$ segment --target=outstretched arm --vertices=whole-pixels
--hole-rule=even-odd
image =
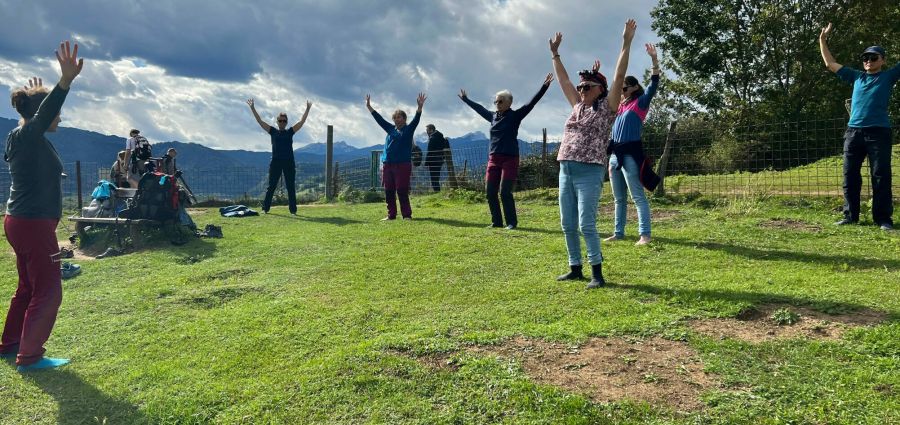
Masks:
[[[255,103],[253,98],[247,100],[247,104],[248,104],[255,119],[262,129],[267,133],[270,133],[271,127],[269,124],[262,120],[255,108]]]
[[[623,45],[618,59],[612,84],[609,89],[609,93],[607,96],[607,100],[610,110],[617,111],[621,98],[622,88],[624,84],[624,80],[628,65],[630,54],[630,48],[636,29],[636,20],[630,19],[626,22],[623,34]]]
[[[548,89],[554,78],[553,73],[548,73],[545,78],[540,89],[531,100],[531,101],[516,111],[520,113],[520,119],[524,119],[536,105],[546,92]]]
[[[36,112],[26,125],[29,129],[43,134],[53,123],[60,111],[72,82],[81,72],[83,65],[83,59],[77,59],[78,44],[70,45],[69,40],[59,44],[56,55],[61,73],[59,81],[39,106]],[[28,83],[33,87],[42,86],[42,79],[33,79]]]
[[[292,126],[293,132],[296,133],[301,129],[305,122],[307,118],[312,105],[310,101],[307,100],[306,104],[306,108],[301,118],[297,123]]]
[[[417,108],[416,113],[412,121],[408,124],[411,129],[415,129],[419,123],[425,101],[427,98],[426,93],[422,92],[417,95]]]
[[[368,93],[365,98],[366,102],[366,106],[369,111],[372,115],[378,125],[385,131],[389,133],[394,129],[394,126],[386,121],[371,105],[370,100],[370,96]]]
[[[570,78],[561,60],[558,50],[562,40],[562,32],[557,32],[554,37],[549,40],[549,44],[554,71],[556,73],[558,84],[559,84],[564,95],[572,107],[578,103],[579,97],[575,87]]]
[[[651,72],[651,81],[646,91],[638,100],[640,107],[645,109],[649,107],[650,103],[655,95],[658,89],[660,78],[660,71],[656,48],[652,43],[646,43],[645,47],[648,54],[651,58],[653,66]]]
[[[461,89],[458,97],[471,108],[482,117],[489,122],[492,122],[493,118],[492,114],[485,108],[481,105],[469,99],[465,90]]]
[[[831,35],[833,28],[830,22],[826,27],[821,30],[819,37],[819,43],[821,54],[827,68],[831,71],[836,73],[843,67],[841,64],[837,63],[831,53],[827,43],[827,38]]]

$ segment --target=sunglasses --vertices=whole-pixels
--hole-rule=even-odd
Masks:
[[[876,62],[880,59],[880,55],[872,54],[862,55],[862,61],[865,62]]]
[[[505,101],[501,99],[498,99],[493,101],[493,104],[498,105],[503,103]]]
[[[288,121],[285,119],[280,119],[278,120],[277,121],[277,122],[281,123],[285,123]]]
[[[594,83],[584,83],[577,86],[576,85],[576,90],[580,92],[584,92],[588,91],[593,87],[598,87],[601,85]]]

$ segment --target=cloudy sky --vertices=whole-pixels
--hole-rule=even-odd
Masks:
[[[292,121],[298,119],[307,98],[315,104],[306,125],[295,138],[296,145],[324,141],[327,124],[335,125],[335,138],[360,147],[382,143],[384,134],[364,108],[364,94],[371,93],[374,107],[385,116],[398,107],[414,112],[416,92],[425,91],[429,94],[419,131],[430,121],[449,137],[488,129],[488,125],[455,96],[465,87],[470,97],[488,107],[496,90],[507,89],[514,93],[514,108],[531,98],[552,68],[547,40],[556,30],[564,33],[561,55],[571,76],[598,57],[603,63],[602,73],[610,74],[616,62],[624,21],[632,16],[639,22],[628,73],[640,76],[650,63],[642,43],[658,41],[650,29],[649,12],[656,0],[440,0],[418,1],[362,0],[296,0],[218,1],[169,0],[142,1],[0,0],[0,11],[5,23],[0,26],[0,87],[8,93],[34,74],[54,83],[59,76],[53,53],[61,39],[78,40],[86,65],[63,109],[63,125],[122,136],[132,127],[140,128],[152,141],[174,140],[202,143],[215,148],[269,150],[269,142],[251,116],[245,100],[254,97],[261,116],[273,123],[276,112],[286,111]],[[559,135],[569,109],[556,83],[522,125],[520,139],[537,140],[545,126],[551,136]],[[0,117],[18,118],[11,106],[0,107]]]

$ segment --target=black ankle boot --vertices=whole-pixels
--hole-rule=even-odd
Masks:
[[[558,276],[557,279],[559,281],[584,279],[583,272],[582,273],[583,265],[573,265],[569,267],[571,269],[569,273]]]
[[[602,262],[601,264],[593,265],[591,266],[592,270],[592,278],[588,285],[587,284],[587,289],[593,289],[605,286],[606,283],[602,275]]]

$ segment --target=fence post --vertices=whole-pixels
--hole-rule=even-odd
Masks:
[[[76,161],[75,166],[76,164],[76,183],[77,197],[78,213],[80,213],[83,207],[82,190],[82,182],[81,165],[81,161]]]
[[[372,191],[376,191],[378,180],[378,175],[380,156],[380,151],[376,150],[371,151],[370,166],[370,187]]]
[[[540,183],[541,187],[546,187],[546,173],[547,151],[547,129],[543,127],[542,131],[543,135],[542,140],[542,148],[540,173],[541,173]]]
[[[334,176],[333,173],[333,125],[327,125],[326,155],[325,173],[326,179],[326,201],[331,202],[334,196],[333,185]]]
[[[452,155],[452,151],[448,148],[444,148],[444,156],[445,162],[447,166],[448,178],[448,184],[451,189],[455,189],[459,187],[456,175]]]
[[[677,124],[677,120],[670,123],[670,125],[666,137],[664,148],[657,167],[657,173],[660,178],[660,182],[654,193],[655,196],[665,196],[665,185],[664,183],[667,171],[667,164],[670,157],[671,145],[675,132]]]

